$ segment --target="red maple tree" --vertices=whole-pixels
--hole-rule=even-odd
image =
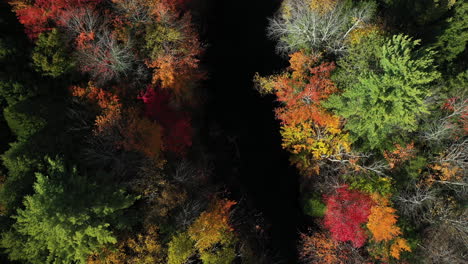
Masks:
[[[103,0],[37,0],[33,1],[23,0],[14,0],[9,2],[16,14],[21,24],[25,26],[26,33],[31,39],[35,39],[39,34],[54,27],[53,23],[57,23],[62,15],[62,12],[68,9],[72,9],[89,6],[94,6]]]
[[[350,241],[354,247],[362,247],[366,241],[367,235],[361,225],[367,222],[372,204],[372,200],[369,196],[354,190],[349,190],[347,185],[337,189],[335,194],[325,197],[327,208],[325,215],[324,222],[325,227],[329,229],[333,239],[343,242]]]
[[[149,118],[158,122],[164,129],[164,143],[168,151],[181,155],[185,154],[187,150],[192,144],[192,130],[190,116],[185,112],[176,110],[174,106],[171,105],[171,94],[169,90],[163,89],[155,90],[153,87],[149,86],[144,93],[137,98],[140,99],[145,103],[145,115]]]

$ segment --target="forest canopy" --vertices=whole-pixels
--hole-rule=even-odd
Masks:
[[[266,0],[249,2],[177,0],[9,0],[0,2],[0,212],[0,263],[45,264],[230,264],[321,263],[328,264],[465,263],[468,255],[468,72],[467,67],[468,2],[460,0]]]

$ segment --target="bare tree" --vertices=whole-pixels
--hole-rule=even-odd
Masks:
[[[198,217],[202,212],[206,209],[208,202],[206,199],[199,199],[195,200],[192,200],[182,205],[175,219],[175,223],[183,230],[187,229]]]
[[[68,33],[69,37],[73,38],[77,37],[81,33],[85,32],[87,33],[91,32],[98,33],[103,29],[103,25],[108,24],[103,16],[99,16],[96,11],[91,9],[85,8],[74,8],[65,10],[60,17],[59,24],[64,28],[66,33]]]
[[[436,160],[439,163],[449,163],[463,170],[463,174],[466,175],[468,168],[468,139],[465,139],[459,142],[453,142],[447,149],[444,153],[444,154],[439,156]],[[465,184],[465,186],[468,186],[468,185]],[[465,179],[466,181],[466,176]]]
[[[438,143],[449,138],[459,130],[459,127],[454,124],[454,119],[459,119],[464,116],[468,115],[468,100],[463,94],[462,98],[461,98],[453,102],[450,106],[451,110],[450,113],[430,123],[428,127],[421,135],[422,139],[426,141]]]
[[[394,199],[400,215],[406,216],[418,225],[424,223],[434,223],[436,220],[431,213],[431,208],[433,208],[438,198],[437,195],[438,191],[425,185],[413,184],[409,184],[407,188],[400,190],[398,194],[395,195]]]
[[[76,49],[75,56],[80,66],[82,71],[89,73],[96,83],[101,84],[113,79],[118,79],[126,76],[130,71],[136,62],[132,50],[132,44],[130,39],[123,41],[118,41],[112,33],[110,23],[96,12],[98,11],[85,8],[78,8],[65,11],[61,19],[60,23],[67,33],[68,37],[76,42]]]
[[[432,226],[424,232],[424,238],[419,246],[421,256],[425,261],[424,263],[436,264],[437,263],[445,263],[458,264],[465,263],[468,256],[468,250],[466,238],[466,219],[465,221],[465,229],[464,234],[465,238],[460,238],[459,234],[460,234],[459,230],[450,225],[443,223]],[[465,212],[465,220],[467,216]]]
[[[113,0],[114,7],[117,12],[127,18],[131,22],[135,24],[144,24],[150,22],[152,19],[152,9],[150,3],[153,1],[143,0]]]
[[[334,166],[340,165],[354,170],[357,169],[364,172],[372,172],[378,175],[387,177],[385,171],[391,168],[390,167],[387,161],[381,160],[372,160],[371,157],[374,156],[370,153],[364,153],[354,152],[341,151],[341,152],[333,155],[327,156],[322,156],[323,161],[333,162]]]
[[[90,45],[77,50],[76,54],[78,62],[82,65],[82,70],[90,73],[91,77],[98,83],[103,83],[113,79],[118,79],[126,76],[135,62],[132,50],[132,46],[130,40],[120,44],[109,31],[104,31],[95,37],[95,40],[90,42]]]
[[[337,54],[344,52],[346,49],[346,40],[349,34],[354,30],[362,26],[371,19],[375,10],[375,5],[371,2],[363,2],[351,7],[348,1],[338,1],[332,6],[330,10],[316,10],[310,6],[310,1],[300,0],[285,0],[279,13],[270,20],[270,24],[268,28],[268,33],[269,37],[278,40],[277,51],[281,54],[287,54],[303,49],[315,52],[320,52],[323,50]]]

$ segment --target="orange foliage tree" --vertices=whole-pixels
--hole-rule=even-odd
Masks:
[[[131,108],[126,111],[125,125],[119,126],[119,131],[123,138],[121,142],[116,143],[126,150],[131,151],[137,151],[142,153],[151,158],[158,158],[163,148],[162,133],[162,128],[157,123],[143,116],[135,109]]]
[[[146,31],[145,37],[147,50],[150,58],[146,63],[148,67],[154,69],[152,83],[160,86],[163,88],[171,88],[178,96],[186,96],[190,93],[190,89],[196,82],[204,77],[204,73],[199,68],[199,57],[203,50],[198,35],[191,22],[191,14],[186,11],[183,15],[176,9],[171,1],[162,1],[158,6],[158,10],[155,21]]]
[[[336,65],[325,62],[318,65],[319,57],[306,55],[303,51],[290,55],[290,66],[288,71],[280,75],[265,77],[255,76],[258,89],[263,93],[272,93],[276,95],[277,99],[283,106],[276,109],[276,117],[281,120],[281,132],[283,139],[283,147],[295,155],[293,162],[302,169],[308,169],[314,161],[323,159],[349,150],[348,134],[341,131],[342,123],[339,117],[334,115],[323,108],[320,103],[338,90],[329,77]]]
[[[396,225],[398,216],[396,214],[396,209],[390,207],[390,202],[387,197],[382,196],[376,193],[371,195],[374,205],[372,206],[367,225],[367,227],[370,231],[372,235],[372,240],[377,243],[372,247],[369,248],[370,253],[374,255],[377,258],[386,261],[391,257],[399,259],[402,251],[411,251],[407,241],[400,236],[402,233],[401,229]]]
[[[330,263],[336,264],[343,263],[337,253],[338,251],[338,243],[323,233],[314,233],[313,235],[309,235],[303,234],[300,235],[301,241],[301,245],[299,251],[299,256],[300,260],[304,263]]]
[[[387,161],[389,164],[390,168],[393,168],[402,163],[414,157],[415,156],[414,143],[410,143],[405,146],[404,147],[399,144],[395,144],[395,149],[392,151],[384,151],[384,157]]]
[[[388,241],[401,234],[402,233],[399,227],[396,225],[398,216],[395,213],[397,210],[389,206],[389,202],[387,198],[383,197],[378,194],[373,194],[371,197],[376,204],[372,206],[367,225],[367,228],[372,232],[373,238],[376,242]]]
[[[94,84],[90,82],[87,87],[83,88],[84,87],[74,86],[70,87],[70,90],[73,96],[84,99],[93,104],[96,105],[100,114],[97,115],[95,122],[95,127],[94,132],[98,134],[109,128],[121,119],[122,105],[118,97],[110,92],[104,90],[95,86]]]
[[[411,250],[411,249],[406,239],[402,238],[396,238],[390,247],[390,254],[393,258],[398,259],[400,259],[401,252],[405,251],[410,252]]]

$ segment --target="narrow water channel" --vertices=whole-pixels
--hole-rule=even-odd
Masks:
[[[262,97],[254,90],[252,80],[256,71],[265,76],[279,71],[286,66],[286,61],[275,54],[274,43],[266,37],[267,18],[271,16],[278,7],[279,1],[269,0],[234,1],[222,0],[207,0],[208,4],[203,15],[206,20],[202,37],[209,44],[205,58],[209,77],[206,85],[208,96],[206,119],[208,126],[219,126],[219,131],[232,141],[233,147],[222,146],[215,142],[211,142],[211,151],[215,153],[215,171],[219,181],[224,181],[232,193],[240,193],[242,197],[251,201],[261,213],[270,227],[271,243],[285,263],[297,263],[296,251],[300,214],[298,199],[298,174],[289,163],[287,153],[281,149],[281,141],[278,122],[274,117],[273,109],[276,104],[273,97]]]

